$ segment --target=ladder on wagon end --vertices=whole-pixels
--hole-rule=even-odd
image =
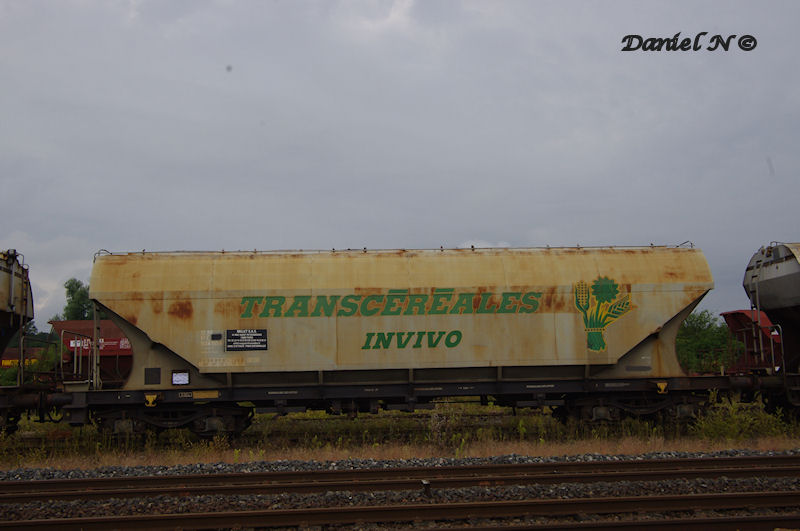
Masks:
[[[92,305],[93,323],[93,334],[91,360],[91,368],[89,376],[90,384],[90,388],[93,389],[98,390],[102,388],[102,381],[100,375],[100,349],[101,333],[100,312],[96,303]]]

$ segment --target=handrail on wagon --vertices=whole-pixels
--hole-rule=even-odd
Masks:
[[[95,262],[97,257],[101,255],[109,255],[113,254],[113,253],[105,249],[101,249],[94,253],[93,258],[93,263]]]
[[[92,341],[93,337],[83,334],[67,330],[61,330],[61,339],[59,353],[61,374],[64,374],[63,364],[64,362],[63,354],[64,342],[64,334],[70,334],[79,337],[83,337]],[[82,370],[82,361],[84,348],[81,341],[80,350],[80,354],[76,357],[78,358],[77,363],[73,363],[73,369],[72,374],[75,375],[81,374]]]
[[[784,383],[786,379],[785,376],[786,372],[785,369],[784,344],[782,330],[781,326],[779,324],[775,324],[770,327],[770,331],[776,331],[778,335],[781,339],[780,344],[780,348],[781,352],[780,359],[781,367],[784,374]],[[772,365],[774,371],[776,369],[775,361],[774,342],[772,342],[771,347]]]
[[[682,248],[695,249],[693,241],[688,240],[678,244],[652,244],[635,246],[627,245],[593,245],[555,246],[547,245],[516,247],[478,247],[473,245],[461,247],[417,248],[408,247],[396,248],[340,248],[318,249],[282,249],[260,250],[256,249],[224,250],[187,250],[147,251],[143,249],[139,251],[120,251],[112,252],[102,248],[94,254],[94,261],[98,256],[146,255],[173,254],[177,255],[204,254],[244,254],[257,255],[304,254],[343,253],[348,252],[355,253],[380,252],[437,251],[462,251],[493,250],[520,251],[537,249],[546,250],[571,249],[636,249],[651,248],[674,249]]]

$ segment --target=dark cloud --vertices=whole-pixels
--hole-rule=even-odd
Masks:
[[[747,304],[740,285],[741,271],[754,250],[771,240],[796,240],[800,228],[794,212],[800,161],[795,145],[800,114],[795,28],[800,9],[794,2],[770,3],[770,8],[729,2],[642,4],[637,3],[475,2],[254,3],[132,1],[127,4],[79,1],[13,3],[0,6],[0,64],[5,82],[0,107],[0,164],[7,229],[0,237],[0,247],[14,247],[26,253],[46,315],[61,310],[63,281],[73,275],[86,280],[94,250],[379,247],[434,247],[478,241],[518,245],[676,244],[690,239],[704,249],[718,281],[708,306],[720,311]],[[752,52],[620,52],[622,36],[631,33],[668,38],[678,31],[690,37],[701,31],[756,35],[759,45]]]

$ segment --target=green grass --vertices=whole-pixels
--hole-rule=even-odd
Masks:
[[[690,427],[690,432],[693,436],[713,440],[743,441],[765,437],[787,435],[796,437],[800,434],[797,423],[787,420],[779,410],[772,414],[766,411],[763,401],[758,397],[751,402],[743,402],[735,397],[722,397],[712,396],[712,405],[699,415],[695,421]]]
[[[215,461],[242,462],[288,458],[340,458],[352,455],[411,456],[415,455],[466,456],[517,452],[546,454],[559,452],[558,448],[588,449],[599,452],[650,451],[668,446],[700,448],[739,445],[758,446],[758,439],[772,438],[779,447],[792,447],[800,432],[798,423],[767,412],[760,400],[748,403],[726,397],[716,401],[692,422],[656,422],[630,418],[615,423],[567,421],[563,424],[548,414],[531,410],[519,410],[515,416],[511,409],[461,401],[437,403],[433,410],[412,414],[390,411],[361,415],[352,419],[345,416],[331,416],[315,411],[284,416],[257,415],[252,426],[239,438],[216,437],[212,440],[201,440],[187,430],[169,430],[157,435],[153,433],[135,437],[111,437],[90,426],[74,428],[61,424],[40,424],[31,419],[22,419],[18,434],[0,439],[0,469],[27,466],[62,466],[74,462],[87,467],[120,462],[151,464],[155,454],[161,464]]]

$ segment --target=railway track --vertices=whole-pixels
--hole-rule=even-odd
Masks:
[[[453,467],[430,467],[214,474],[56,480],[14,481],[3,482],[0,503],[18,503],[22,501],[64,499],[94,499],[167,495],[248,494],[307,493],[345,490],[360,491],[458,488],[476,485],[491,486],[534,484],[583,483],[602,481],[649,481],[679,478],[728,477],[773,477],[800,476],[800,456],[761,456],[745,458],[687,459],[640,461],[569,462],[510,465],[484,465]]]
[[[2,482],[0,504],[17,504],[40,500],[105,500],[124,498],[148,500],[163,496],[171,497],[257,495],[293,493],[416,490],[428,497],[430,504],[370,505],[259,510],[204,512],[170,514],[16,520],[0,522],[0,528],[31,529],[53,528],[66,529],[126,529],[146,527],[150,529],[289,526],[296,525],[351,524],[361,522],[420,522],[473,518],[548,517],[578,515],[595,515],[590,523],[596,527],[603,515],[669,513],[684,511],[727,511],[745,508],[791,511],[790,515],[722,515],[723,519],[737,518],[735,526],[746,530],[747,518],[755,528],[763,529],[768,525],[763,518],[782,519],[782,526],[800,526],[800,491],[756,492],[655,496],[543,499],[441,503],[437,494],[453,488],[472,486],[487,487],[534,484],[554,484],[668,480],[678,478],[731,478],[800,477],[800,458],[796,456],[754,457],[636,461],[566,462],[517,465],[489,465],[452,467],[368,469],[187,476],[167,476]],[[663,517],[656,521],[639,521],[639,525],[668,525]],[[689,529],[687,521],[678,519],[674,525]],[[580,528],[581,522],[569,522],[570,528]],[[705,529],[714,528],[708,521]]]
[[[491,518],[528,517],[553,517],[579,515],[585,520],[587,515],[614,515],[692,511],[729,510],[742,508],[757,509],[797,508],[798,493],[773,492],[755,493],[749,492],[700,495],[674,496],[506,501],[354,507],[313,508],[282,510],[228,511],[205,513],[116,516],[15,521],[0,523],[0,528],[27,529],[91,530],[124,529],[207,529],[248,527],[253,528],[369,523],[393,523]],[[790,514],[750,515],[702,519],[690,518],[654,520],[625,520],[617,518],[612,521],[569,522],[506,526],[506,528],[550,529],[561,528],[565,529],[598,528],[602,525],[608,528],[619,528],[623,523],[629,527],[659,529],[674,529],[679,526],[684,529],[697,529],[728,528],[734,523],[738,529],[764,529],[766,522],[779,522],[783,525],[794,526],[800,524],[800,513],[795,512]],[[745,527],[749,522],[755,527]]]

